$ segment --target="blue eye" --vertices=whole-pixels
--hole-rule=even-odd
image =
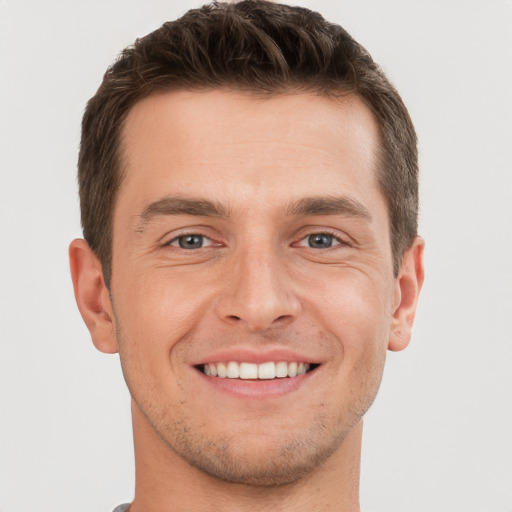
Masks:
[[[304,237],[295,246],[301,247],[305,247],[315,249],[327,249],[339,246],[348,246],[349,244],[344,240],[339,238],[333,234],[322,232],[317,232]]]
[[[198,249],[211,244],[210,240],[202,235],[192,234],[180,236],[172,240],[168,245],[177,246],[181,248],[189,250]]]
[[[331,247],[333,244],[334,238],[331,234],[319,233],[318,234],[314,234],[307,237],[308,246],[312,248],[319,249],[323,249]]]

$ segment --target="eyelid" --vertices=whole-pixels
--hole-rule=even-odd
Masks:
[[[164,244],[164,246],[170,246],[178,248],[183,250],[183,248],[179,246],[179,239],[190,236],[197,236],[203,238],[203,243],[200,249],[214,245],[216,244],[210,237],[196,233],[189,233],[187,234],[182,234],[177,236],[173,238],[169,241]],[[188,250],[193,250],[192,248]]]
[[[346,245],[344,242],[330,233],[313,233],[309,235],[307,235],[300,240],[295,245],[299,247],[304,247],[316,250],[316,248],[312,247],[310,247],[308,241],[309,237],[316,235],[328,235],[332,237],[333,241],[332,246],[328,247],[322,249],[325,250],[333,247],[337,247],[341,245]]]
[[[183,237],[192,236],[199,236],[203,238],[203,240],[209,242],[201,248],[208,247],[215,245],[219,246],[223,244],[217,241],[214,237],[204,232],[209,230],[199,226],[194,226],[194,227],[178,229],[167,233],[159,239],[159,244],[163,247],[168,247],[168,246],[180,248],[177,244],[178,240]]]
[[[332,247],[345,246],[352,246],[353,244],[349,236],[340,233],[339,231],[328,228],[318,227],[312,227],[305,232],[301,233],[297,242],[292,243],[293,246],[308,247],[307,239],[311,236],[325,234],[333,237],[334,242]],[[207,235],[200,229],[197,228],[193,229],[186,229],[183,231],[176,234],[166,241],[161,242],[161,246],[170,246],[180,248],[178,244],[180,238],[193,235],[202,237],[204,242],[207,242],[201,248],[224,245],[222,243]],[[160,239],[164,241],[169,233]]]
[[[312,228],[306,233],[302,235],[298,241],[293,244],[293,245],[301,247],[309,247],[307,244],[307,240],[310,236],[315,235],[323,235],[321,234],[332,236],[337,243],[330,247],[351,246],[352,244],[348,236],[344,236],[337,231],[327,228]]]

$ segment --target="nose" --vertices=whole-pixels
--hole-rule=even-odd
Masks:
[[[293,321],[298,315],[302,306],[299,299],[293,290],[293,279],[286,270],[278,255],[269,250],[247,251],[234,257],[229,272],[229,276],[223,286],[223,292],[218,296],[217,313],[222,320],[234,324],[244,323],[250,331],[261,331]]]

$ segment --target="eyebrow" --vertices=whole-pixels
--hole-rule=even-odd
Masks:
[[[139,231],[156,216],[185,215],[226,218],[230,216],[230,212],[228,208],[220,203],[201,198],[165,197],[147,205],[139,216],[140,220]],[[351,198],[343,196],[341,197],[311,197],[303,198],[291,204],[286,208],[285,213],[291,216],[311,216],[342,215],[359,218],[371,221],[372,218],[367,208],[359,202]]]
[[[146,205],[140,216],[143,225],[155,217],[161,215],[188,215],[197,216],[220,217],[229,217],[229,212],[222,204],[204,199],[193,199],[177,197],[166,197]]]
[[[359,218],[369,221],[371,221],[372,217],[368,209],[358,201],[348,197],[345,196],[341,197],[314,197],[304,198],[290,205],[287,211],[288,215],[303,216],[330,215],[342,215]]]

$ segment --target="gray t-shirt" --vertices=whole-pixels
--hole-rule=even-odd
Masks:
[[[128,509],[130,505],[128,502],[127,504],[123,504],[116,507],[113,511],[114,512],[126,512]]]

